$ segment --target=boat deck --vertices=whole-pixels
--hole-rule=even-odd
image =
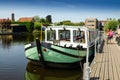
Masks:
[[[120,46],[118,46],[114,39],[110,42],[112,43],[106,44],[105,42],[104,46],[103,51],[102,53],[97,53],[96,56],[90,66],[91,67],[90,80],[120,80]]]

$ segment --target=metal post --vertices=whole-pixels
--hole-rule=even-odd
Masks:
[[[97,51],[99,54],[100,50],[100,31],[98,31],[98,42]]]
[[[86,80],[90,80],[90,73],[89,60],[89,38],[87,38],[87,50],[86,59],[86,63],[84,64],[84,68],[83,79]],[[87,35],[87,37],[88,37],[88,36]]]
[[[99,38],[100,40],[99,35],[99,30],[98,32],[98,42],[97,51],[99,54]]]
[[[89,40],[87,45],[87,49],[86,62],[86,79],[84,80],[90,80],[90,76],[89,71],[90,71],[89,62]]]
[[[96,47],[97,39],[95,39],[95,48],[94,59],[94,65],[96,62],[95,63],[96,52]]]

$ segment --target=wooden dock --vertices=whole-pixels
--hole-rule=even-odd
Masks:
[[[120,80],[120,46],[118,46],[116,42],[114,41],[116,40],[112,40],[111,43],[107,44],[105,42],[104,46],[103,51],[102,53],[97,53],[97,54],[90,66],[91,67],[90,80]]]

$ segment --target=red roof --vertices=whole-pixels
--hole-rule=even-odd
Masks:
[[[34,18],[32,17],[25,17],[23,18],[19,18],[18,22],[33,22],[34,20]]]
[[[12,21],[8,18],[9,19],[0,19],[0,22],[8,22]]]

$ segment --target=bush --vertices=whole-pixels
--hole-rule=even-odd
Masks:
[[[28,32],[32,32],[34,29],[34,23],[32,22],[28,22],[26,23],[26,27],[28,31]]]
[[[34,29],[42,30],[41,29],[41,23],[39,22],[35,22],[34,25]]]
[[[109,21],[105,24],[105,30],[110,30],[108,29],[116,30],[118,23],[117,21],[113,20]]]

